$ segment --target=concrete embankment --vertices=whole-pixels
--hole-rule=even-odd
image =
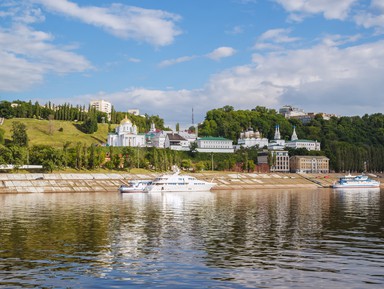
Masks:
[[[144,174],[112,173],[88,173],[68,174],[64,173],[58,174],[34,174],[0,174],[0,193],[28,193],[81,192],[117,192],[118,187],[122,184],[126,184],[129,180],[146,179],[152,179],[159,175],[158,173]],[[231,173],[204,172],[191,174],[199,179],[218,183],[212,190],[232,190],[257,189],[290,188],[311,188],[328,187],[340,176],[332,175],[310,174],[293,174],[271,173],[267,174],[251,173]]]

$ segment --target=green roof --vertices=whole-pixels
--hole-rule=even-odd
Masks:
[[[229,141],[230,140],[223,137],[213,137],[210,136],[206,137],[198,138],[201,140],[225,140]]]
[[[299,142],[305,142],[316,143],[317,141],[302,139],[297,139],[299,140],[287,141],[288,142],[292,142],[290,143]]]

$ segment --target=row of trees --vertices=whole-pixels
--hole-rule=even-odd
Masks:
[[[232,140],[236,143],[240,133],[250,127],[257,129],[261,132],[263,136],[273,140],[275,125],[280,125],[280,132],[283,139],[289,140],[295,126],[297,134],[300,139],[307,139],[321,141],[322,150],[321,154],[330,158],[330,169],[337,171],[361,171],[366,170],[374,172],[379,172],[384,171],[384,115],[380,113],[370,115],[347,117],[333,117],[326,121],[319,113],[311,121],[304,123],[297,119],[286,119],[275,110],[262,107],[257,107],[251,110],[235,110],[230,105],[225,107],[208,111],[204,121],[199,128],[199,135],[222,136]],[[319,154],[319,152],[309,152],[305,150],[299,150],[295,151],[289,150],[290,155],[299,154],[303,155]]]
[[[165,129],[164,124],[164,120],[157,116],[152,116],[146,115],[143,117],[116,111],[113,106],[110,117],[107,113],[101,112],[90,106],[86,110],[86,107],[77,105],[76,106],[66,103],[58,105],[49,102],[41,106],[37,101],[34,103],[17,100],[12,102],[4,101],[0,101],[0,117],[3,117],[7,119],[18,118],[31,118],[51,120],[78,121],[85,124],[81,129],[88,134],[97,131],[97,123],[107,122],[110,124],[118,124],[127,116],[131,121],[135,123],[138,128],[139,132],[148,132],[153,122],[158,129]]]
[[[17,120],[12,123],[12,141],[8,146],[4,146],[1,140],[4,139],[4,131],[0,129],[0,160],[0,164],[12,164],[18,166],[27,164],[42,165],[46,171],[52,171],[57,169],[72,168],[79,170],[93,170],[100,167],[104,167],[110,169],[119,169],[144,168],[159,171],[169,170],[174,165],[187,169],[204,170],[232,170],[236,168],[237,164],[243,164],[242,169],[247,170],[253,170],[257,161],[257,148],[242,149],[234,154],[215,154],[199,153],[194,150],[187,152],[180,152],[167,149],[149,148],[115,147],[105,147],[93,145],[88,146],[80,142],[65,142],[61,148],[56,148],[46,145],[36,145],[29,147],[28,140],[27,130],[25,125]]]
[[[315,116],[310,122],[304,123],[296,119],[287,119],[272,109],[259,107],[249,110],[235,110],[230,105],[225,107],[208,111],[204,121],[199,127],[199,136],[221,136],[231,139],[236,143],[240,133],[250,127],[257,129],[268,139],[273,139],[275,125],[279,125],[282,138],[289,140],[295,125],[299,139],[308,139],[321,141],[322,151],[317,152],[302,150],[289,150],[289,155],[326,155],[330,160],[330,169],[337,171],[361,171],[366,170],[374,172],[384,171],[384,115],[379,113],[370,115],[347,117],[336,117],[326,120],[320,115]],[[173,164],[183,165],[186,169],[190,167],[212,169],[212,155],[190,152],[170,152],[162,149],[98,148],[93,146],[84,148],[83,144],[71,143],[62,148],[62,153],[55,151],[59,160],[52,161],[54,166],[69,166],[79,169],[96,167],[102,164],[108,167],[117,168],[122,166],[126,168],[135,167],[137,162],[141,167],[146,167],[158,170],[163,170]],[[215,161],[214,169],[227,170],[241,167],[246,170],[252,169],[257,163],[257,148],[252,149],[242,149],[231,155],[214,154]],[[3,158],[3,163],[10,161],[9,156],[15,157],[24,153],[16,154],[17,147],[28,147],[28,139],[22,123],[14,122],[13,127],[12,148],[1,148],[10,150],[6,153],[8,159]],[[138,126],[140,132],[147,132],[153,122],[159,129],[164,129],[164,122],[159,116],[145,116],[145,117],[129,115],[130,119]],[[87,112],[87,118],[82,122],[83,129],[90,133],[96,130],[100,114],[90,108]],[[118,122],[125,118],[127,114],[114,111],[113,115],[114,121]],[[65,105],[61,108],[64,115],[74,110],[70,105]],[[110,163],[103,163],[100,159],[109,155]],[[0,144],[4,142],[4,134],[0,130]],[[29,148],[29,156],[33,155],[36,149]],[[4,110],[4,100],[0,104],[0,113]],[[45,108],[53,110],[52,105],[48,104]],[[32,160],[37,161],[37,159],[29,158],[29,163]],[[27,103],[20,103],[21,108]],[[36,107],[32,105],[32,113]],[[49,151],[46,146],[44,152]],[[43,159],[38,161],[43,164]]]

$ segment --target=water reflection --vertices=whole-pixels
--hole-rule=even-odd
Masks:
[[[356,191],[352,193],[333,190],[322,189],[318,190],[270,190],[196,193],[122,194],[107,193],[93,194],[34,194],[0,195],[0,286],[64,288],[68,287],[87,288],[124,287],[128,285],[157,286],[161,284],[166,287],[287,288],[333,287],[364,288],[368,283],[378,288],[384,284],[384,219],[383,214],[384,202],[380,191]]]

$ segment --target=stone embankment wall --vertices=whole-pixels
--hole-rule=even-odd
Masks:
[[[78,174],[0,174],[0,193],[31,193],[76,192],[117,192],[118,188],[121,184],[126,184],[129,180],[146,179],[151,180],[160,174],[124,174],[114,173],[108,174],[98,173]],[[273,173],[267,174],[245,173],[227,173],[205,172],[203,173],[195,173],[192,175],[199,179],[218,183],[212,190],[232,190],[280,188],[309,188],[328,187],[340,176],[308,174],[289,174]]]

